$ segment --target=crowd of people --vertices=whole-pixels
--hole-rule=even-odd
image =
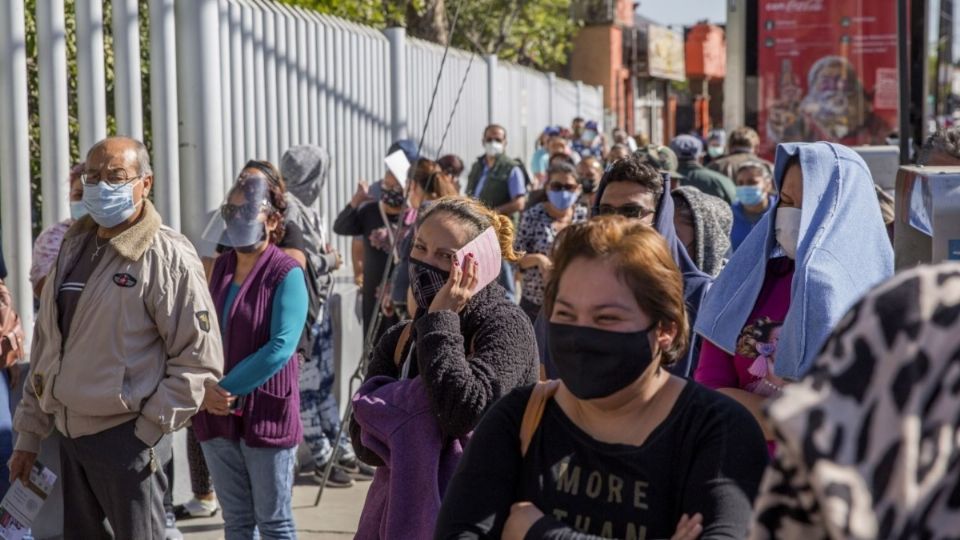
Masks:
[[[333,221],[332,233],[352,238],[352,264],[369,356],[345,426],[334,395],[333,275],[344,266],[318,210],[331,159],[318,145],[290,147],[278,163],[248,161],[200,237],[189,239],[165,226],[149,199],[156,181],[143,143],[116,136],[97,143],[70,173],[70,218],[38,236],[30,274],[38,307],[29,364],[21,366],[25,339],[5,288],[0,286],[0,357],[5,391],[22,383],[23,395],[12,418],[0,412],[0,452],[8,468],[0,482],[28,481],[42,445],[58,444],[65,538],[179,538],[175,521],[222,513],[226,539],[296,538],[291,499],[301,443],[313,458],[308,473],[331,488],[371,481],[356,538],[636,539],[949,537],[960,530],[960,439],[957,435],[960,265],[924,266],[893,276],[892,204],[856,151],[828,142],[781,144],[772,163],[757,155],[760,137],[749,127],[674,138],[668,146],[651,144],[618,128],[605,135],[597,122],[576,117],[569,128],[549,125],[538,137],[528,165],[512,156],[504,126],[485,127],[473,163],[451,154],[432,161],[410,140],[395,141],[386,155],[402,155],[411,166],[405,179],[386,166],[381,180],[359,186]],[[185,428],[193,500],[173,507],[171,433]],[[938,131],[923,145],[921,163],[960,166],[960,134]]]

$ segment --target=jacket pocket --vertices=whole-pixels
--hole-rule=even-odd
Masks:
[[[280,439],[291,433],[293,429],[291,416],[292,412],[293,385],[289,385],[283,395],[278,395],[262,389],[255,390],[253,408],[249,427],[254,434],[265,439]]]
[[[122,364],[102,364],[98,365],[94,362],[81,362],[81,358],[73,357],[63,363],[63,367],[59,375],[56,390],[56,399],[67,408],[76,413],[88,416],[108,416],[131,413],[131,408],[124,400],[124,382],[126,370]]]

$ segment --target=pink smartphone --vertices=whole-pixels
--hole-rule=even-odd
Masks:
[[[467,254],[473,253],[479,264],[478,280],[473,292],[479,291],[497,278],[501,271],[502,255],[498,238],[493,227],[489,227],[476,238],[459,250],[455,254],[462,267]]]

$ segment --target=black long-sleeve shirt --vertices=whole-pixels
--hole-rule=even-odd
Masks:
[[[520,455],[519,429],[531,388],[514,390],[491,409],[478,426],[444,498],[438,522],[436,539],[500,538],[513,502],[530,501],[546,515],[529,530],[526,539],[582,540],[600,538],[660,539],[672,537],[682,514],[702,513],[704,529],[701,539],[742,539],[748,535],[752,506],[767,460],[767,448],[757,423],[745,409],[731,399],[688,381],[669,415],[640,446],[603,443],[592,438],[571,421],[553,399],[549,401],[525,458]]]

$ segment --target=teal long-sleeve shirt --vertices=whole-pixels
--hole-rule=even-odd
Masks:
[[[301,268],[294,268],[286,276],[279,285],[274,295],[270,325],[270,340],[256,351],[245,358],[230,370],[220,382],[220,386],[234,395],[245,395],[250,393],[277,373],[292,358],[304,328],[308,306],[308,298],[304,275]],[[231,284],[220,320],[222,328],[225,331],[230,311],[240,289],[240,285]]]

